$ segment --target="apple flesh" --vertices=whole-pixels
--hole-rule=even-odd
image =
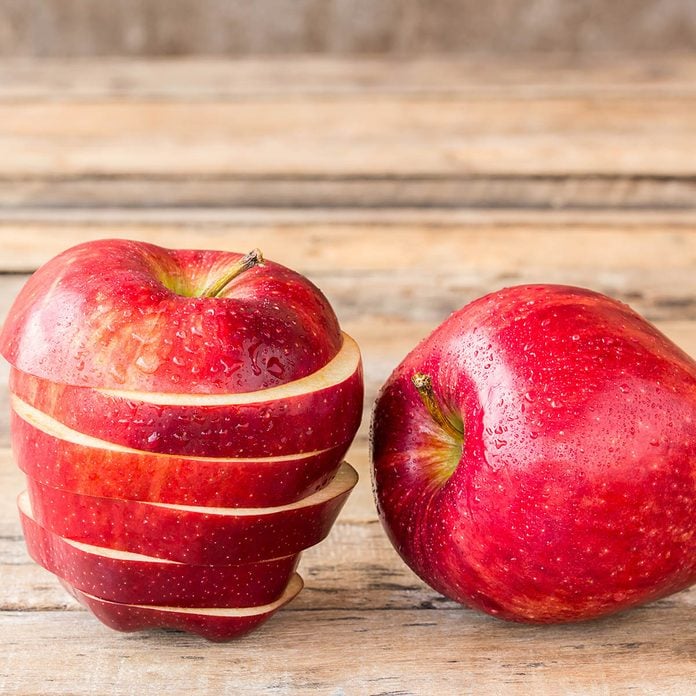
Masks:
[[[24,402],[70,428],[93,437],[140,450],[188,456],[250,458],[281,456],[320,451],[336,447],[347,449],[359,426],[362,414],[363,388],[362,368],[358,346],[350,337],[344,334],[341,348],[331,361],[316,372],[296,381],[254,392],[212,395],[130,392],[79,387],[49,381],[12,369],[10,379],[10,391]]]
[[[457,311],[409,354],[385,383],[375,406],[372,429],[373,479],[379,514],[390,539],[401,556],[424,581],[449,598],[505,619],[541,623],[581,620],[605,615],[679,591],[696,582],[696,363],[655,328],[627,306],[595,292],[563,286],[522,286],[495,292]]]
[[[255,459],[236,459],[192,457],[145,452],[95,438],[71,429],[13,396],[11,419],[11,437],[15,460],[26,475],[44,485],[84,495],[187,505],[222,507],[257,507],[286,505],[320,490],[331,481],[339,467],[347,445],[314,452]]]
[[[213,603],[219,607],[251,607],[272,602],[282,595],[296,568],[299,555],[246,564],[205,566],[183,564],[157,558],[89,545],[63,538],[41,527],[33,518],[27,493],[22,493],[17,501],[28,551],[33,560],[50,572],[64,579],[77,589],[100,598],[114,602],[195,607],[208,607]]]
[[[259,561],[295,554],[318,543],[325,538],[358,479],[357,472],[345,462],[331,483],[321,490],[302,500],[280,507],[242,508],[223,508],[188,506],[87,496],[46,486],[29,478],[27,482],[33,516],[38,524],[57,535],[84,543],[197,565],[222,565]]]
[[[257,628],[266,621],[279,609],[291,601],[302,589],[303,583],[299,575],[294,574],[282,596],[274,602],[261,606],[242,608],[184,608],[180,607],[140,605],[111,602],[78,590],[63,579],[62,584],[77,600],[107,626],[118,631],[129,632],[159,628],[174,629],[196,634],[210,641],[223,642],[240,637]]]

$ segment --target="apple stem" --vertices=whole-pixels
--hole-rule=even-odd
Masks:
[[[258,249],[254,249],[241,258],[230,268],[226,274],[213,282],[205,289],[201,295],[203,297],[218,297],[224,290],[231,281],[242,273],[257,265],[263,265],[264,260],[262,252]]]
[[[462,428],[451,420],[444,412],[435,396],[432,385],[432,380],[429,375],[421,373],[414,373],[411,380],[417,391],[423,403],[434,421],[439,425],[452,437],[460,441],[464,434]]]

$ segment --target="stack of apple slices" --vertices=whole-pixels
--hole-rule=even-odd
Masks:
[[[13,446],[18,465],[27,475],[28,490],[19,496],[19,508],[30,554],[38,563],[58,576],[70,591],[105,623],[117,629],[130,630],[156,625],[188,629],[211,639],[226,639],[255,627],[298,593],[303,583],[295,571],[301,551],[324,540],[358,477],[354,469],[341,460],[352,438],[355,423],[337,423],[338,428],[305,429],[289,442],[303,451],[268,456],[269,443],[248,441],[244,457],[226,457],[226,450],[238,451],[241,443],[222,436],[223,428],[235,432],[235,425],[252,420],[244,411],[258,414],[279,411],[285,415],[278,428],[301,416],[309,420],[316,401],[345,403],[361,380],[359,351],[355,342],[346,335],[340,353],[324,368],[303,379],[263,391],[222,396],[154,394],[128,394],[56,384],[13,369],[11,376]],[[171,447],[177,440],[177,423],[186,422],[196,455],[154,452],[123,445],[143,418],[114,418],[114,413],[142,414],[153,407],[170,427],[158,437]],[[220,456],[210,457],[211,443],[217,442]],[[152,439],[143,433],[142,448]],[[80,422],[82,431],[70,426]]]
[[[112,240],[78,247],[64,255],[57,281],[42,277],[60,257],[38,271],[21,293],[2,336],[2,351],[11,364],[12,443],[16,461],[27,477],[27,490],[19,495],[18,504],[29,553],[107,626],[127,631],[158,627],[183,629],[213,640],[227,640],[257,627],[302,590],[302,580],[296,571],[301,552],[325,538],[357,480],[357,473],[343,459],[361,421],[363,390],[361,358],[357,344],[340,330],[326,299],[305,279],[274,263],[255,269],[237,255],[210,256],[215,252],[171,252],[147,245]],[[72,302],[81,310],[82,285],[70,275],[75,267],[93,265],[87,276],[100,286],[96,294],[115,305],[124,289],[108,286],[110,266],[130,283],[129,254],[146,266],[132,290],[141,294],[143,283],[154,288],[135,326],[130,312],[110,316],[108,341],[128,352],[137,338],[131,362],[104,339],[102,324],[66,305]],[[231,264],[235,280],[224,295],[182,296],[183,268],[194,260],[201,268]],[[160,361],[160,374],[141,362],[146,331],[169,313],[177,330],[157,351],[186,357]],[[75,343],[97,332],[100,353],[86,366],[73,360]],[[244,338],[252,329],[266,337],[275,322],[286,331],[264,354]],[[45,342],[35,344],[50,354],[55,378],[47,378],[46,363],[26,348],[39,326]],[[230,371],[233,389],[197,376],[230,365],[237,355],[240,363]],[[247,309],[249,288],[261,283],[265,294],[254,311]],[[200,337],[226,354],[205,355],[192,349]],[[166,266],[176,279],[167,281],[174,289],[160,287],[161,267]],[[85,325],[77,327],[55,319],[62,310]],[[189,390],[167,391],[167,387],[189,375]],[[96,272],[104,248],[109,250],[104,278]],[[282,295],[289,299],[284,309],[273,299]],[[164,257],[154,269],[153,253]],[[233,328],[239,342],[229,343]]]

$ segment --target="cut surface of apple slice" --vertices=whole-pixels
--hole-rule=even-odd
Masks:
[[[198,607],[202,606],[241,607],[254,606],[274,601],[281,595],[295,570],[299,559],[299,554],[270,560],[243,564],[210,566],[185,564],[163,559],[90,545],[63,538],[41,527],[33,518],[28,496],[25,491],[17,498],[20,517],[29,554],[41,566],[66,580],[77,589],[110,601],[140,604],[170,604],[176,606]]]
[[[86,495],[179,504],[227,507],[256,507],[285,505],[296,501],[321,489],[332,479],[339,467],[346,450],[345,445],[315,452],[251,459],[192,457],[154,453],[130,448],[83,434],[66,426],[12,395],[11,433],[14,456],[19,467],[30,477],[46,485]]]
[[[209,607],[187,608],[168,606],[150,606],[111,602],[78,590],[62,578],[62,584],[74,597],[103,623],[113,629],[126,632],[163,628],[174,629],[196,634],[215,642],[227,641],[245,634],[258,627],[267,620],[277,611],[297,596],[303,586],[302,578],[296,573],[291,579],[281,597],[274,602],[259,606],[244,608],[231,608]]]
[[[280,386],[254,392],[216,395],[123,392],[71,386],[52,382],[12,369],[10,377],[10,390],[21,400],[75,431],[127,447],[153,452],[191,456],[245,458],[274,457],[314,452],[342,446],[347,448],[359,426],[362,414],[363,392],[362,366],[358,346],[348,335],[344,335],[343,344],[338,354],[324,367],[306,377]]]
[[[151,503],[82,495],[44,485],[28,477],[27,482],[34,518],[42,526],[60,536],[85,543],[193,564],[208,565],[240,563],[271,559],[291,555],[316,544],[326,537],[358,478],[356,471],[344,462],[335,477],[325,488],[303,499],[285,506],[254,508],[223,508]]]

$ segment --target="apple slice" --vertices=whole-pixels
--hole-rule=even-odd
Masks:
[[[159,628],[174,629],[196,634],[208,640],[216,642],[224,642],[243,635],[255,629],[267,620],[279,609],[295,598],[304,586],[301,577],[295,574],[280,598],[273,602],[259,606],[243,608],[222,608],[218,607],[198,608],[186,608],[167,606],[152,606],[112,602],[81,591],[74,587],[68,581],[62,580],[62,584],[78,601],[95,615],[102,623],[115,630],[127,632]]]
[[[187,457],[146,452],[118,445],[75,431],[25,403],[12,395],[11,434],[16,463],[27,475],[45,485],[86,495],[179,504],[225,507],[258,507],[286,505],[309,495],[327,485],[340,466],[347,445],[309,453],[253,459]]]
[[[343,446],[347,448],[359,426],[362,414],[363,380],[359,348],[353,339],[343,333],[343,344],[336,356],[321,369],[303,378],[277,386],[253,392],[222,394],[184,394],[133,392],[72,386],[42,379],[12,368],[10,378],[10,390],[23,401],[74,430],[121,445],[147,451],[188,456],[249,458],[282,456],[313,452]]]
[[[20,517],[29,554],[42,567],[66,580],[77,589],[111,601],[142,604],[162,604],[193,607],[245,607],[259,605],[274,601],[282,594],[297,566],[299,554],[271,560],[245,564],[208,566],[204,565],[190,565],[86,544],[63,538],[41,527],[33,518],[28,495],[25,491],[17,498]]]
[[[356,471],[347,463],[343,463],[336,476],[325,488],[301,500],[284,506],[259,508],[213,508],[142,502],[82,495],[44,485],[32,479],[27,479],[34,519],[42,526],[60,536],[85,543],[193,564],[210,565],[252,562],[291,555],[316,544],[326,537],[348,496],[358,479]]]

